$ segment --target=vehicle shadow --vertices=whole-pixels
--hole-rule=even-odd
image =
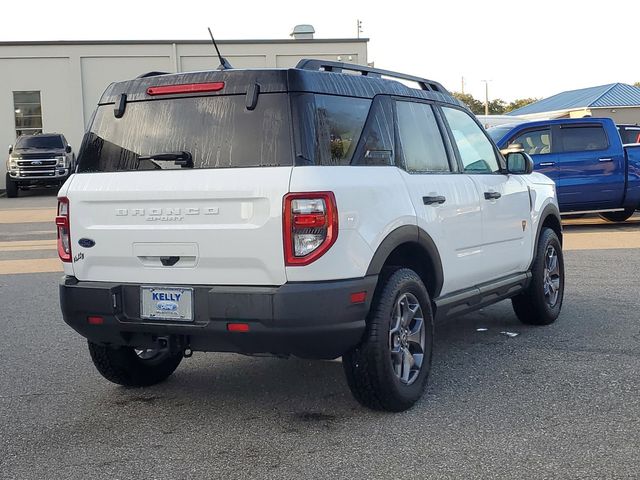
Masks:
[[[575,219],[563,219],[562,226],[564,231],[570,233],[583,233],[609,231],[621,232],[628,231],[636,231],[640,226],[640,213],[635,214],[625,222],[609,222],[597,216],[587,216]]]
[[[252,412],[251,416],[284,415],[300,422],[326,423],[364,413],[376,416],[384,413],[370,411],[362,407],[352,398],[339,360],[327,361],[249,357],[231,354],[209,354],[196,352],[191,359],[186,359],[175,374],[162,384],[146,389],[111,388],[100,401],[112,406],[152,404],[161,410],[172,411],[197,412],[208,416],[241,411]],[[426,404],[459,395],[461,386],[471,373],[476,372],[478,378],[504,363],[504,357],[512,355],[514,342],[518,340],[500,332],[513,332],[544,336],[543,330],[524,326],[515,317],[508,301],[436,327],[434,354],[431,378],[426,394],[419,404]],[[485,388],[477,380],[472,388]],[[462,386],[467,395],[471,386]],[[489,330],[479,332],[480,326]]]

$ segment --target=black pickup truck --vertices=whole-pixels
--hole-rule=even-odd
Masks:
[[[53,185],[59,187],[66,181],[75,168],[75,154],[63,135],[55,133],[49,134],[25,135],[18,137],[15,144],[9,147],[9,156],[7,161],[6,190],[8,198],[16,197],[20,189],[25,189],[37,186]]]

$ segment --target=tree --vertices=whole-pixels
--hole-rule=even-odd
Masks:
[[[475,114],[484,114],[484,104],[478,100],[474,98],[471,94],[462,93],[458,92],[453,92],[452,95],[459,100],[467,105],[471,111]]]
[[[497,115],[504,114],[506,110],[507,105],[506,102],[500,99],[495,99],[491,101],[490,101],[488,106],[489,114],[492,115]]]
[[[521,99],[517,99],[511,102],[507,105],[506,104],[505,113],[521,108],[535,102],[539,100],[540,99],[534,98],[523,98]]]

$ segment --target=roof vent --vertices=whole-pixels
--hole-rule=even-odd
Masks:
[[[295,26],[290,36],[297,40],[306,39],[312,39],[315,32],[315,30],[313,26],[309,24],[301,24]]]

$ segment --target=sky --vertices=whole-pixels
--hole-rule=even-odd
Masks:
[[[484,79],[488,81],[489,99],[544,98],[563,91],[617,82],[632,83],[640,81],[640,57],[637,53],[637,33],[640,29],[640,2],[631,0],[609,0],[605,2],[566,0],[549,0],[421,1],[282,1],[166,1],[108,0],[102,9],[96,1],[46,0],[15,2],[5,0],[0,3],[0,18],[5,19],[0,30],[0,41],[77,40],[190,39],[208,39],[207,26],[211,27],[217,39],[287,39],[295,24],[313,24],[316,38],[352,38],[356,36],[356,21],[362,20],[362,37],[369,38],[368,57],[377,67],[425,77],[439,82],[452,91],[460,91],[464,80],[464,90],[482,101],[486,95]]]

